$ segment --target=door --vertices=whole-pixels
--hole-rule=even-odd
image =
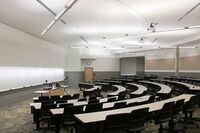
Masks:
[[[93,82],[93,67],[85,67],[85,82]]]

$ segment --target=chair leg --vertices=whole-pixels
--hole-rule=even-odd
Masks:
[[[162,123],[160,124],[159,133],[163,133],[163,127]]]

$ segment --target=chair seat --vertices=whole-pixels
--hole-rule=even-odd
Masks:
[[[41,120],[51,119],[51,116],[41,116]]]
[[[168,121],[169,121],[173,118],[162,118],[164,119],[159,119],[155,122],[158,123],[162,123]]]
[[[143,126],[135,128],[129,128],[127,131],[127,133],[131,133],[143,130],[145,127]]]

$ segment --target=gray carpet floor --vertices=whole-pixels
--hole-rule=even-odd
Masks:
[[[46,130],[42,130],[38,131],[32,129],[36,126],[32,123],[32,117],[29,104],[32,102],[32,97],[37,95],[33,94],[34,90],[39,90],[43,87],[42,86],[38,86],[36,87],[24,88],[24,89],[13,91],[8,92],[0,93],[0,133],[55,133],[54,128]],[[150,123],[147,123],[146,129],[142,132],[147,133],[153,132],[158,133],[157,128],[158,130],[159,126],[149,122]],[[200,129],[198,129],[192,126],[189,126],[186,132],[187,133],[200,133]],[[71,89],[69,88],[66,90],[68,94],[79,93],[79,89]],[[196,117],[200,117],[200,109],[196,109],[194,116]],[[67,133],[67,131],[68,131],[66,127],[62,127],[61,129],[61,133]],[[104,94],[101,95],[105,95],[105,92]]]

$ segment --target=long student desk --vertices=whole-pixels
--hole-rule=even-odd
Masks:
[[[103,79],[105,80],[101,80],[100,82],[105,83],[109,83],[109,85],[119,85],[123,82],[119,81],[115,81],[111,79]]]
[[[106,94],[109,96],[115,96],[119,94],[121,92],[127,91],[126,90],[126,88],[122,86],[118,85],[113,85],[113,87],[117,88],[117,90],[113,92]]]
[[[150,98],[149,94],[148,96],[144,96],[136,98],[123,100],[119,101],[112,102],[108,103],[104,103],[103,105],[103,109],[105,109],[113,107],[115,103],[122,102],[127,102],[127,104],[137,102],[141,102],[148,101],[149,97]],[[55,128],[56,133],[59,133],[59,129],[60,119],[62,116],[64,112],[64,108],[58,108],[54,109],[50,109],[51,112],[55,119],[56,123],[56,130]],[[87,114],[91,114],[89,113],[84,113]],[[95,112],[98,113],[100,112]]]
[[[161,110],[164,104],[170,102],[179,100],[184,99],[185,99],[185,102],[189,101],[192,96],[194,96],[195,95],[187,94],[182,94],[182,95],[172,98],[165,100],[152,103],[136,106],[123,108],[121,109],[117,109],[105,111],[96,112],[81,114],[76,114],[75,117],[78,121],[84,124],[97,122],[104,121],[105,121],[106,117],[106,116],[114,114],[126,113],[130,113],[134,110],[140,109],[143,108],[147,108],[147,107],[149,108],[149,112],[153,112],[156,111]]]
[[[101,90],[101,86],[94,85],[94,86],[88,89],[85,89],[83,92],[83,96],[86,97],[88,95],[90,95],[95,91]]]
[[[142,83],[146,83],[153,84],[159,86],[160,86],[161,89],[156,93],[160,94],[158,93],[163,94],[168,94],[172,91],[171,87],[166,85],[154,82],[146,81],[139,81]]]
[[[152,79],[155,81],[160,81],[164,82],[173,83],[180,84],[186,86],[189,90],[194,91],[200,91],[200,86],[198,86],[187,83],[175,81],[166,80],[156,79]]]
[[[127,85],[136,86],[138,89],[136,91],[129,93],[135,95],[140,95],[144,93],[146,90],[147,92],[147,88],[144,86],[139,84],[131,83],[127,83]]]
[[[115,103],[124,102],[126,102],[128,104],[136,102],[144,102],[149,100],[150,96],[151,95],[145,95],[147,96],[143,96],[135,98],[128,99],[117,101],[112,102],[108,102],[106,101],[110,98],[104,98],[100,99],[100,103],[103,103],[103,109],[109,108],[113,107]],[[88,101],[77,101],[77,99],[73,100],[70,100],[66,103],[73,103],[74,107],[75,106],[87,105],[88,103]],[[41,109],[42,104],[40,103],[30,103],[30,107],[31,106],[38,110]],[[117,98],[117,96],[114,96],[114,98]],[[60,105],[59,103],[58,106]]]
[[[79,83],[79,85],[78,85],[81,91],[83,88],[83,90],[88,89],[93,87],[95,85],[92,83]]]
[[[200,83],[200,79],[188,78],[183,78],[179,77],[181,78],[177,77],[163,77],[166,79],[172,80],[185,81],[189,81],[196,82]]]

